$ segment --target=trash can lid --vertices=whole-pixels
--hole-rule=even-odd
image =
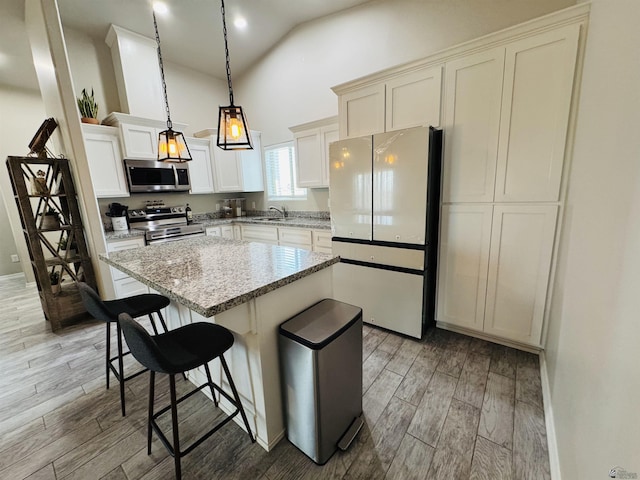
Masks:
[[[362,309],[358,307],[331,299],[324,299],[281,324],[279,330],[281,334],[312,349],[316,350],[324,347],[346,330],[362,315]]]

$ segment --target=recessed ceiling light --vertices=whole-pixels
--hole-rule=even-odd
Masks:
[[[245,18],[241,17],[237,17],[234,21],[234,26],[239,29],[242,30],[246,28],[247,26],[247,22]]]
[[[168,6],[163,2],[156,1],[154,2],[153,3],[153,9],[157,14],[162,15],[166,15],[169,11]]]

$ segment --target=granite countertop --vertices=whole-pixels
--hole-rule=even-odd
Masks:
[[[289,247],[224,239],[217,237],[198,237],[99,255],[102,260],[173,300],[206,317],[210,317],[288,284],[338,262],[340,257]]]
[[[221,218],[213,219],[199,219],[194,222],[203,224],[205,228],[209,227],[235,223],[238,224],[251,224],[267,226],[272,226],[326,230],[330,230],[331,226],[330,220],[317,218],[293,217],[289,217],[285,220],[257,220],[260,218],[267,218],[263,216],[250,217]],[[138,229],[130,229],[122,231],[109,231],[105,232],[105,237],[107,241],[131,238],[144,237],[145,231]]]

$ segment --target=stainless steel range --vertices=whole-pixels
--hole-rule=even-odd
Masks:
[[[145,209],[130,209],[127,214],[130,227],[146,231],[145,236],[146,244],[152,244],[178,240],[188,237],[202,236],[206,233],[203,225],[197,223],[187,224],[186,211],[184,206],[167,207],[162,205],[148,205]]]

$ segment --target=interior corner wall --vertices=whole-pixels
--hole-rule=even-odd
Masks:
[[[24,90],[6,86],[0,86],[0,158],[2,162],[0,169],[0,187],[2,194],[0,200],[0,210],[5,208],[9,224],[2,222],[5,228],[0,229],[0,275],[24,271],[27,282],[34,282],[35,278],[29,260],[29,253],[22,231],[19,213],[13,198],[11,184],[5,162],[6,156],[22,156],[28,153],[28,145],[40,125],[46,117],[45,111],[41,96],[38,91]],[[7,264],[11,254],[17,254],[21,260],[19,264]]]
[[[111,54],[110,50],[103,39],[93,38],[80,31],[63,27],[64,37],[73,78],[75,94],[79,96],[83,88],[89,93],[93,90],[95,99],[99,109],[97,117],[101,120],[113,111],[120,111],[120,106]]]
[[[591,479],[608,478],[610,469],[617,467],[640,476],[640,423],[637,418],[640,393],[640,318],[640,168],[640,138],[637,132],[640,125],[640,66],[637,49],[640,44],[640,3],[635,0],[592,0],[572,163],[545,354],[554,426],[561,474],[564,479]],[[618,478],[636,478],[619,474]]]
[[[422,58],[446,48],[519,23],[574,5],[576,0],[450,0],[378,0],[303,24],[292,31],[259,62],[236,81],[236,102],[245,108],[252,127],[263,132],[263,145],[269,145],[290,140],[292,136],[287,127],[337,115],[337,99],[331,87],[380,70]]]

